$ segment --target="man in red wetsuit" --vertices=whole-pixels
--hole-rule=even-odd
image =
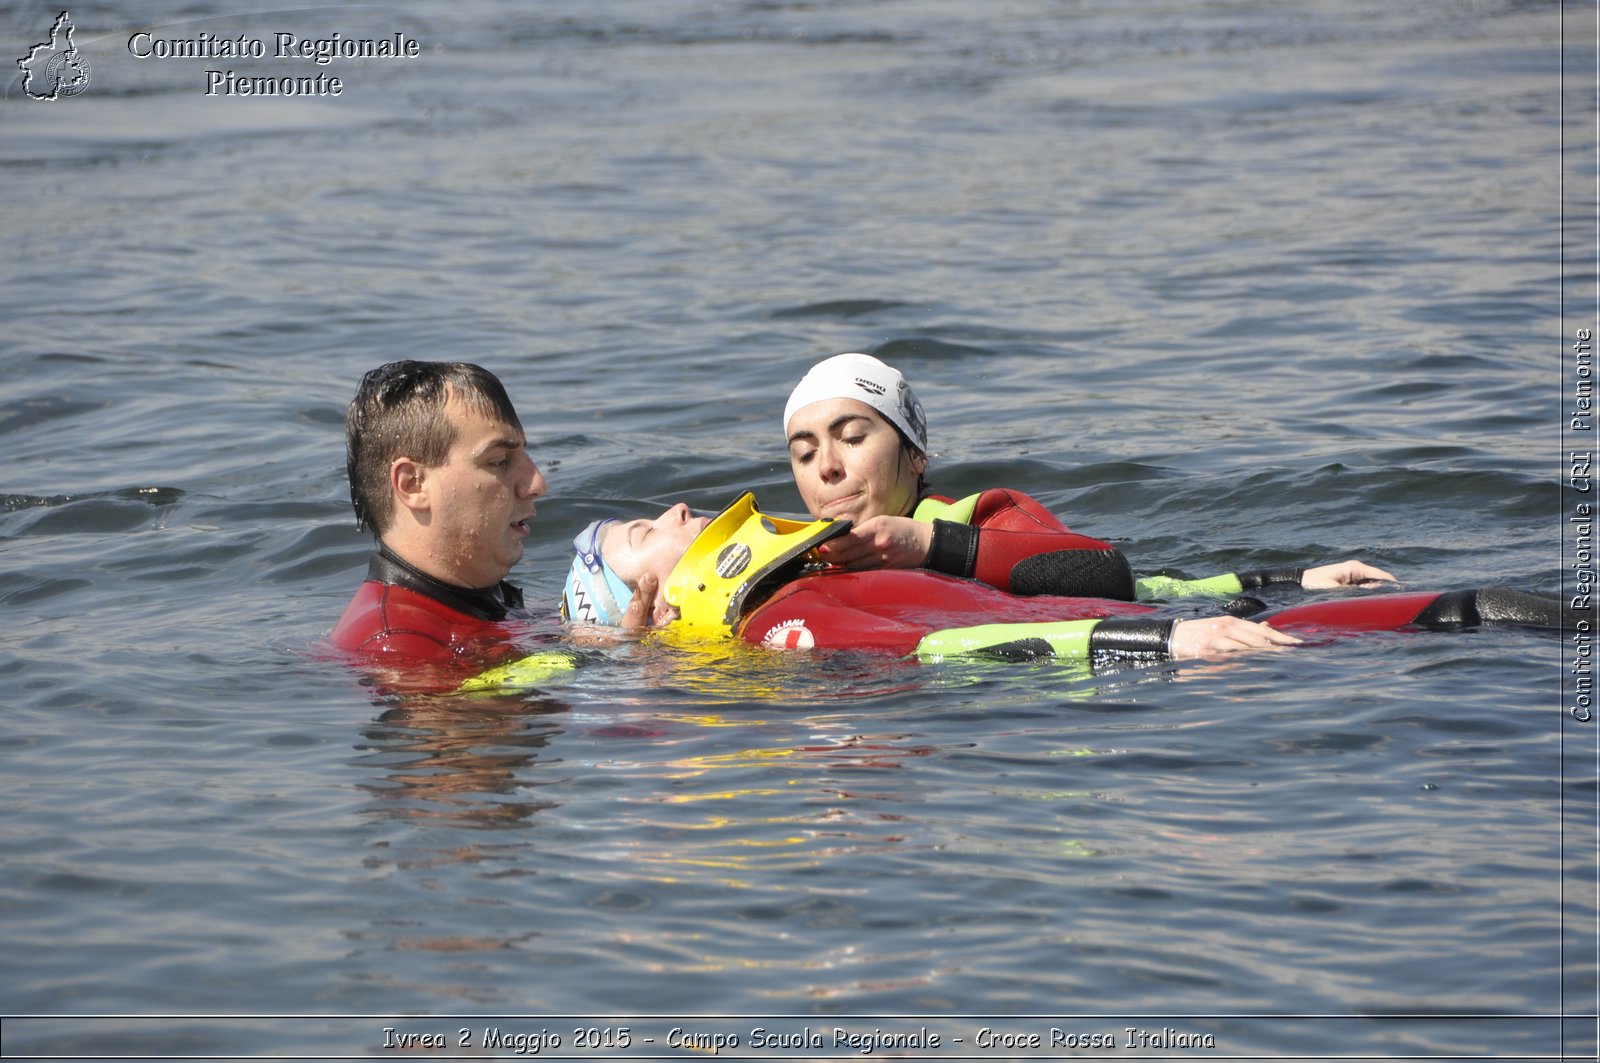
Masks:
[[[399,361],[366,373],[347,412],[347,466],[358,525],[372,529],[377,541],[366,578],[330,635],[333,645],[376,663],[424,663],[467,674],[516,651],[502,622],[523,607],[522,592],[504,579],[522,555],[537,498],[546,492],[546,482],[526,451],[526,435],[504,387],[492,373],[473,364]]]

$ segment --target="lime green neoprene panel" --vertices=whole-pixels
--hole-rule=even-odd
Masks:
[[[1024,640],[1044,640],[1057,657],[1082,659],[1088,657],[1090,633],[1098,623],[1098,619],[1086,620],[1033,622],[979,625],[934,631],[923,637],[913,653],[922,662],[934,662],[947,657],[980,654],[986,650]]]
[[[544,685],[576,669],[576,660],[572,655],[556,651],[545,651],[532,654],[470,677],[457,688],[458,692],[506,691]]]
[[[1161,576],[1146,577],[1135,581],[1136,600],[1185,598],[1199,596],[1230,596],[1242,593],[1243,588],[1237,575],[1230,573],[1202,579],[1184,580]]]
[[[974,494],[948,504],[931,498],[922,499],[912,514],[912,519],[929,524],[936,519],[961,524],[970,524],[980,495]]]

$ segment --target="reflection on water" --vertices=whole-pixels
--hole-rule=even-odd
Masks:
[[[498,830],[524,827],[534,814],[553,805],[549,802],[521,799],[527,790],[538,788],[536,763],[552,738],[562,733],[561,717],[569,708],[554,699],[518,697],[425,695],[405,698],[383,711],[366,730],[360,765],[382,764],[382,777],[363,786],[377,801],[368,811],[380,817],[438,819],[457,827]]]

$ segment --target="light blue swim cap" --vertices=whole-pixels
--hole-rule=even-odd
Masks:
[[[606,525],[614,522],[614,518],[592,522],[575,537],[572,544],[576,555],[564,587],[560,611],[565,622],[615,626],[620,623],[627,604],[633,598],[633,590],[605,562],[600,549],[600,534]]]

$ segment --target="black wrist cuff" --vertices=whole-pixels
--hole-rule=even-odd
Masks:
[[[933,528],[929,554],[924,567],[944,574],[967,578],[971,577],[975,568],[978,546],[978,529],[970,525],[936,519],[931,523]]]
[[[1261,599],[1250,596],[1242,596],[1231,600],[1223,605],[1223,612],[1229,615],[1242,618],[1251,616],[1266,610],[1267,606]]]
[[[1279,568],[1236,573],[1243,590],[1253,590],[1273,586],[1292,585],[1297,587],[1301,585],[1305,568]]]
[[[1091,655],[1101,653],[1169,657],[1168,644],[1176,621],[1172,619],[1150,617],[1124,618],[1102,619],[1089,634],[1089,648]]]

